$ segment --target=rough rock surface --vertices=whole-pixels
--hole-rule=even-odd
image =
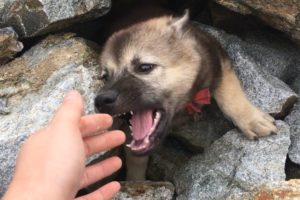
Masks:
[[[138,181],[136,182],[123,182],[121,183],[122,187],[120,192],[112,199],[115,200],[171,200],[173,199],[174,191],[174,187],[171,183],[167,182],[158,182],[142,181]]]
[[[150,158],[147,170],[147,178],[151,180],[158,181],[162,180],[167,181],[172,181],[174,176],[174,172],[190,159],[194,154],[186,150],[179,142],[174,139],[170,137],[168,137],[157,151],[154,152],[150,157]]]
[[[2,196],[10,180],[13,173],[16,156],[22,142],[32,133],[38,129],[46,125],[56,109],[62,101],[65,92],[74,89],[78,89],[85,98],[86,104],[85,108],[86,112],[93,112],[93,106],[94,89],[97,84],[95,74],[96,65],[94,63],[96,54],[86,41],[71,34],[59,35],[55,35],[47,38],[33,47],[20,57],[0,68],[0,98],[4,97],[8,99],[8,104],[9,114],[4,115],[0,115],[0,197]]]
[[[278,0],[242,0],[244,1],[236,0],[213,0],[216,2],[232,10],[240,13],[245,15],[250,14],[254,15],[258,17],[265,22],[271,26],[288,34],[294,39],[300,43],[300,4],[298,0],[284,0],[286,1]]]
[[[0,65],[4,64],[8,61],[13,58],[15,54],[19,52],[23,49],[23,45],[21,42],[17,41],[18,37],[18,36],[14,30],[10,27],[5,27],[7,28],[0,29]]]
[[[274,182],[268,183],[255,188],[252,192],[249,192],[237,194],[233,194],[229,196],[226,200],[241,200],[239,199],[246,200],[296,200],[300,199],[300,180],[298,179],[294,179],[289,181],[284,181]]]
[[[190,151],[197,152],[203,152],[203,150],[211,145],[214,141],[218,139],[234,127],[232,123],[224,117],[223,113],[219,109],[216,104],[212,104],[202,109],[202,112],[197,116],[195,120],[191,120],[179,127],[171,131],[171,135],[175,137],[183,143]]]
[[[286,84],[277,78],[269,74],[264,68],[265,63],[251,55],[251,48],[249,48],[248,44],[237,37],[232,35],[227,34],[224,32],[208,26],[199,25],[199,29],[200,28],[206,31],[216,38],[222,45],[227,52],[231,59],[233,64],[233,67],[238,76],[245,91],[248,97],[252,103],[262,109],[263,111],[274,114],[284,116],[289,109],[293,106],[298,97],[296,93],[289,88]]]
[[[293,162],[299,164],[300,166],[300,102],[299,102],[297,103],[296,103],[292,110],[292,112],[287,116],[285,120],[288,125],[289,123],[289,125],[291,129],[291,144],[289,150],[289,157]]]
[[[88,19],[93,19],[101,16],[107,13],[109,9],[111,4],[110,0],[84,0],[80,1],[74,0],[25,0],[1,0],[0,5],[0,27],[11,26],[16,30],[20,37],[30,37],[46,33],[47,32],[63,28],[75,23],[76,22],[82,22]]]
[[[246,47],[250,55],[261,64],[258,65],[265,71],[289,84],[294,79],[296,75],[300,73],[300,48],[289,40],[288,38],[282,36],[282,34],[275,33],[271,33],[264,31],[257,31],[248,33],[245,37]]]
[[[239,132],[235,130],[230,131],[221,138],[212,144],[203,155],[198,155],[192,158],[179,170],[174,174],[174,182],[178,196],[177,200],[194,199],[202,200],[213,199],[225,199],[233,194],[251,191],[256,187],[262,184],[277,181],[281,181],[285,180],[285,174],[284,170],[286,157],[290,140],[289,126],[281,121],[277,121],[276,123],[279,130],[278,134],[263,138],[261,138],[257,141],[252,141],[248,140]]]
[[[294,106],[292,109],[291,113],[285,118],[286,123],[291,127],[291,144],[289,148],[289,157],[291,160],[291,161],[300,165],[300,102],[298,101]],[[296,92],[296,93],[300,94],[300,74],[298,73],[297,72],[298,75],[291,84],[291,88],[293,88]],[[299,172],[297,173],[300,173],[300,169]]]

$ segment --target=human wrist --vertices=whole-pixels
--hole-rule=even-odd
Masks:
[[[29,183],[24,183],[16,181],[12,181],[12,182],[9,187],[2,200],[13,200],[17,199],[28,200],[41,200],[39,199],[48,200],[54,200],[52,199],[59,200],[68,200],[73,199],[72,195],[70,194],[64,193],[61,191],[59,191],[51,186],[51,187],[41,183],[37,184]]]

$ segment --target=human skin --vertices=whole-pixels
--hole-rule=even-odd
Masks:
[[[76,91],[71,91],[65,96],[64,101],[47,127],[44,128],[31,135],[28,139],[22,146],[16,163],[16,167],[14,177],[5,195],[2,200],[16,200],[14,199],[33,200],[39,199],[48,200],[69,200],[74,199],[77,191],[111,174],[119,169],[122,164],[120,158],[116,157],[109,158],[103,161],[87,167],[85,165],[85,161],[87,157],[96,153],[111,149],[125,142],[125,137],[124,133],[118,130],[110,131],[106,131],[112,124],[112,117],[105,114],[96,114],[83,116],[83,100],[80,94]],[[103,200],[110,199],[120,190],[120,184],[117,182],[110,182],[92,193],[81,197],[76,198],[76,200]]]

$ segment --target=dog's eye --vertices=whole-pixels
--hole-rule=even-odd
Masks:
[[[136,67],[136,71],[140,73],[148,73],[153,70],[156,66],[156,64],[147,63],[143,63],[141,64]]]

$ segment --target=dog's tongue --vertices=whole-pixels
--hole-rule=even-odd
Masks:
[[[131,120],[132,130],[133,139],[138,140],[144,139],[149,132],[151,128],[153,125],[153,117],[152,115],[153,111],[149,109],[150,110],[146,110],[139,112],[134,112]]]

